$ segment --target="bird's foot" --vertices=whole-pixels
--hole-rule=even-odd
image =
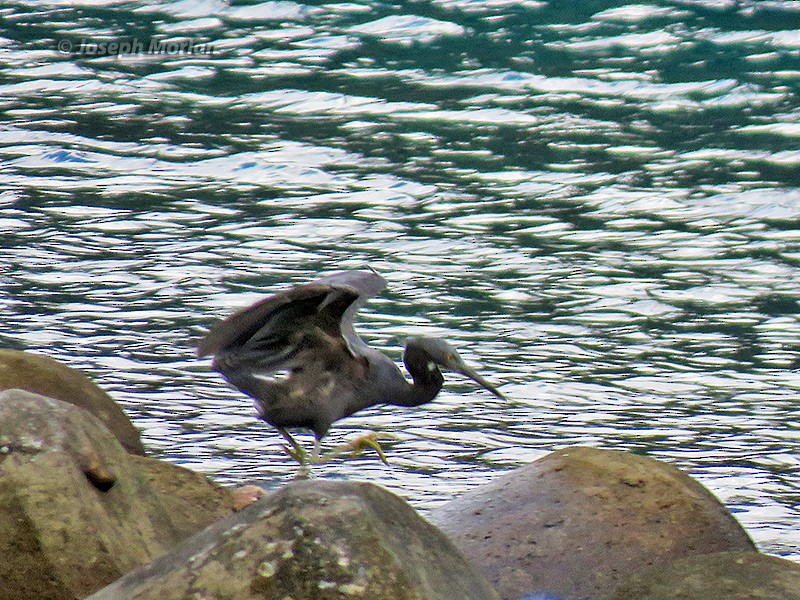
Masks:
[[[371,432],[349,442],[344,446],[350,449],[351,456],[356,457],[360,456],[364,451],[370,448],[374,449],[377,453],[382,462],[388,466],[388,461],[384,452],[379,442],[378,434],[374,432]]]
[[[296,480],[309,480],[314,478],[314,476],[309,465],[308,464],[304,464],[299,466],[299,470],[295,473],[294,478]]]
[[[306,467],[309,463],[307,451],[299,444],[295,443],[290,446],[282,445],[283,451],[290,457],[301,465],[301,467]]]
[[[389,440],[398,439],[390,434],[379,434],[374,431],[349,441],[326,454],[320,458],[319,462],[327,462],[343,454],[348,454],[353,457],[358,457],[366,450],[370,448],[374,449],[383,463],[389,465],[387,458],[380,444],[380,439]]]
[[[292,446],[282,445],[282,448],[285,453],[299,464],[299,468],[294,478],[298,480],[304,480],[311,479],[312,475],[310,467],[316,461],[309,460],[307,451],[298,444]]]

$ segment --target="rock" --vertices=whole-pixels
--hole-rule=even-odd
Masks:
[[[800,600],[800,565],[790,561],[753,552],[724,552],[681,559],[669,563],[648,568],[630,577],[613,596],[614,600]]]
[[[349,597],[382,600],[499,600],[498,596],[481,576],[475,573],[446,537],[416,514],[403,500],[372,484],[337,481],[296,481],[190,538],[169,554],[92,595],[90,600],[183,600],[190,597],[247,600],[281,600],[287,598],[298,600],[339,600]]]
[[[719,501],[699,483],[670,465],[626,452],[577,447],[557,451],[461,496],[434,511],[431,518],[487,577],[505,598],[518,598],[527,594],[549,594],[568,600],[609,598],[623,576],[645,567],[688,556],[728,550],[755,550],[751,539]]]
[[[21,390],[0,392],[0,555],[0,580],[3,600],[65,600],[82,598],[132,570],[160,556],[179,541],[180,533],[172,524],[157,494],[151,489],[137,464],[99,420],[87,411],[70,404]]]
[[[180,539],[187,538],[234,511],[236,502],[231,491],[215,483],[204,475],[165,461],[161,461],[153,458],[132,455],[128,458],[140,469],[143,476],[154,492],[159,496],[161,504],[178,532]]]
[[[80,371],[47,357],[31,353],[7,349],[0,349],[0,391],[12,389],[20,389],[73,404],[89,411],[102,421],[106,428],[113,433],[128,452],[143,455],[144,451],[138,431],[115,401]]]

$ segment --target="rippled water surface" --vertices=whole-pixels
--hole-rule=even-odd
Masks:
[[[255,418],[250,402],[194,356],[194,343],[215,320],[275,289],[334,271],[370,265],[385,274],[391,287],[363,311],[360,333],[399,361],[404,337],[424,333],[446,336],[512,399],[506,404],[454,376],[435,402],[421,409],[377,408],[340,422],[326,441],[330,447],[369,428],[394,433],[388,468],[371,456],[326,465],[319,476],[366,479],[387,486],[424,511],[508,469],[572,444],[625,449],[671,462],[698,478],[732,509],[763,550],[800,560],[800,149],[800,9],[797,2],[690,0],[641,4],[508,0],[428,0],[401,4],[185,1],[158,3],[116,0],[6,0],[0,7],[0,305],[2,345],[48,354],[85,370],[127,408],[152,453],[205,472],[222,482],[280,484],[295,472],[273,431]]]

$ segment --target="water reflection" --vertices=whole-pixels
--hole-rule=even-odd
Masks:
[[[361,477],[386,485],[425,510],[501,471],[572,443],[622,448],[669,460],[697,476],[734,510],[766,551],[798,558],[798,347],[798,116],[797,11],[794,3],[684,1],[666,6],[459,0],[435,0],[405,8],[337,3],[179,1],[152,6],[115,0],[70,3],[17,0],[3,6],[0,148],[0,300],[6,345],[44,352],[86,370],[131,411],[151,451],[233,483],[254,480],[278,484],[295,469],[246,401],[194,357],[193,344],[214,320],[286,283],[309,280],[332,270],[373,266],[387,277],[391,288],[363,314],[362,335],[399,361],[403,338],[424,332],[447,337],[514,400],[506,405],[455,379],[426,410],[373,409],[331,431],[331,446],[370,427],[394,433],[389,470],[371,457],[329,465],[326,477]],[[212,54],[80,55],[80,44],[125,39],[208,42]]]

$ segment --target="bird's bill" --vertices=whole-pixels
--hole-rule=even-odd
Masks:
[[[500,399],[507,400],[507,398],[496,388],[484,378],[476,371],[465,363],[459,362],[453,370],[465,376],[474,381]]]

